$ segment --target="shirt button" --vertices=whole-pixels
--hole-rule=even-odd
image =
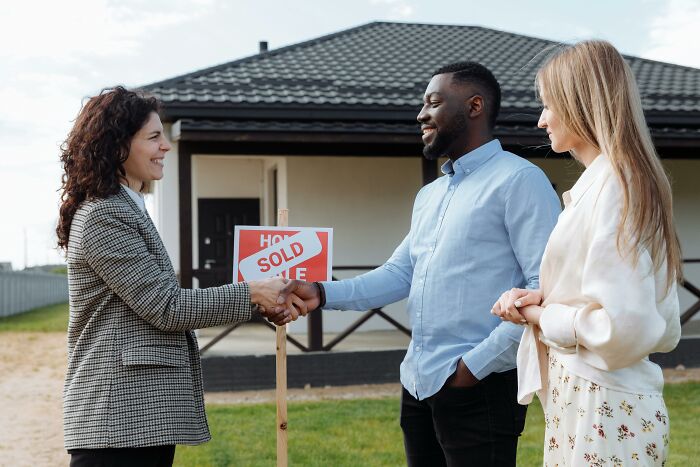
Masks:
[[[415,346],[415,350],[416,352],[420,352],[421,348],[420,346]]]
[[[419,313],[418,311],[416,314],[417,317],[420,317],[421,315],[420,311]]]
[[[468,169],[464,172],[469,173],[472,171],[469,169]]]

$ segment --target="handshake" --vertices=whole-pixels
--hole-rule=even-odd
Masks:
[[[290,280],[278,276],[272,278],[248,282],[250,292],[251,302],[256,305],[259,313],[273,324],[280,326],[295,320],[300,316],[304,316],[323,305],[321,287],[318,283],[295,280]]]

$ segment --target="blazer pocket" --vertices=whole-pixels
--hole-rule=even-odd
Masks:
[[[172,346],[139,346],[127,349],[122,352],[122,364],[126,366],[153,366],[176,367],[188,365],[188,357],[186,349],[182,347]]]

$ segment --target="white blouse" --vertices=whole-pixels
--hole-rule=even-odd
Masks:
[[[529,403],[534,393],[547,389],[547,361],[545,344],[557,354],[557,358],[570,372],[607,388],[634,393],[661,393],[663,386],[663,377],[660,367],[647,359],[650,353],[672,351],[680,339],[679,305],[675,282],[666,294],[666,264],[655,273],[650,253],[640,245],[638,262],[634,264],[629,254],[623,256],[617,248],[617,231],[622,205],[622,187],[607,157],[601,154],[592,162],[569,192],[563,194],[565,207],[550,237],[541,262],[540,283],[544,299],[540,327],[528,326],[523,334],[517,357],[519,385],[518,399],[521,404]],[[540,392],[540,400],[547,400]]]
[[[122,186],[128,194],[140,209],[142,212],[146,212],[144,196],[142,193],[134,191],[126,185],[122,184]]]

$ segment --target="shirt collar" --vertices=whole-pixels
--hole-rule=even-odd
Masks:
[[[441,166],[442,173],[446,175],[463,174],[467,174],[472,172],[487,161],[497,153],[502,151],[501,145],[498,139],[494,139],[490,141],[462,156],[454,162],[449,159]]]
[[[610,167],[610,163],[608,157],[603,154],[599,154],[585,170],[571,189],[562,195],[565,207],[572,203],[576,204],[597,179],[607,173]]]
[[[127,186],[122,184],[122,186],[125,190],[128,195],[129,195],[139,208],[141,212],[145,212],[145,203],[143,194],[135,191],[131,189]]]

